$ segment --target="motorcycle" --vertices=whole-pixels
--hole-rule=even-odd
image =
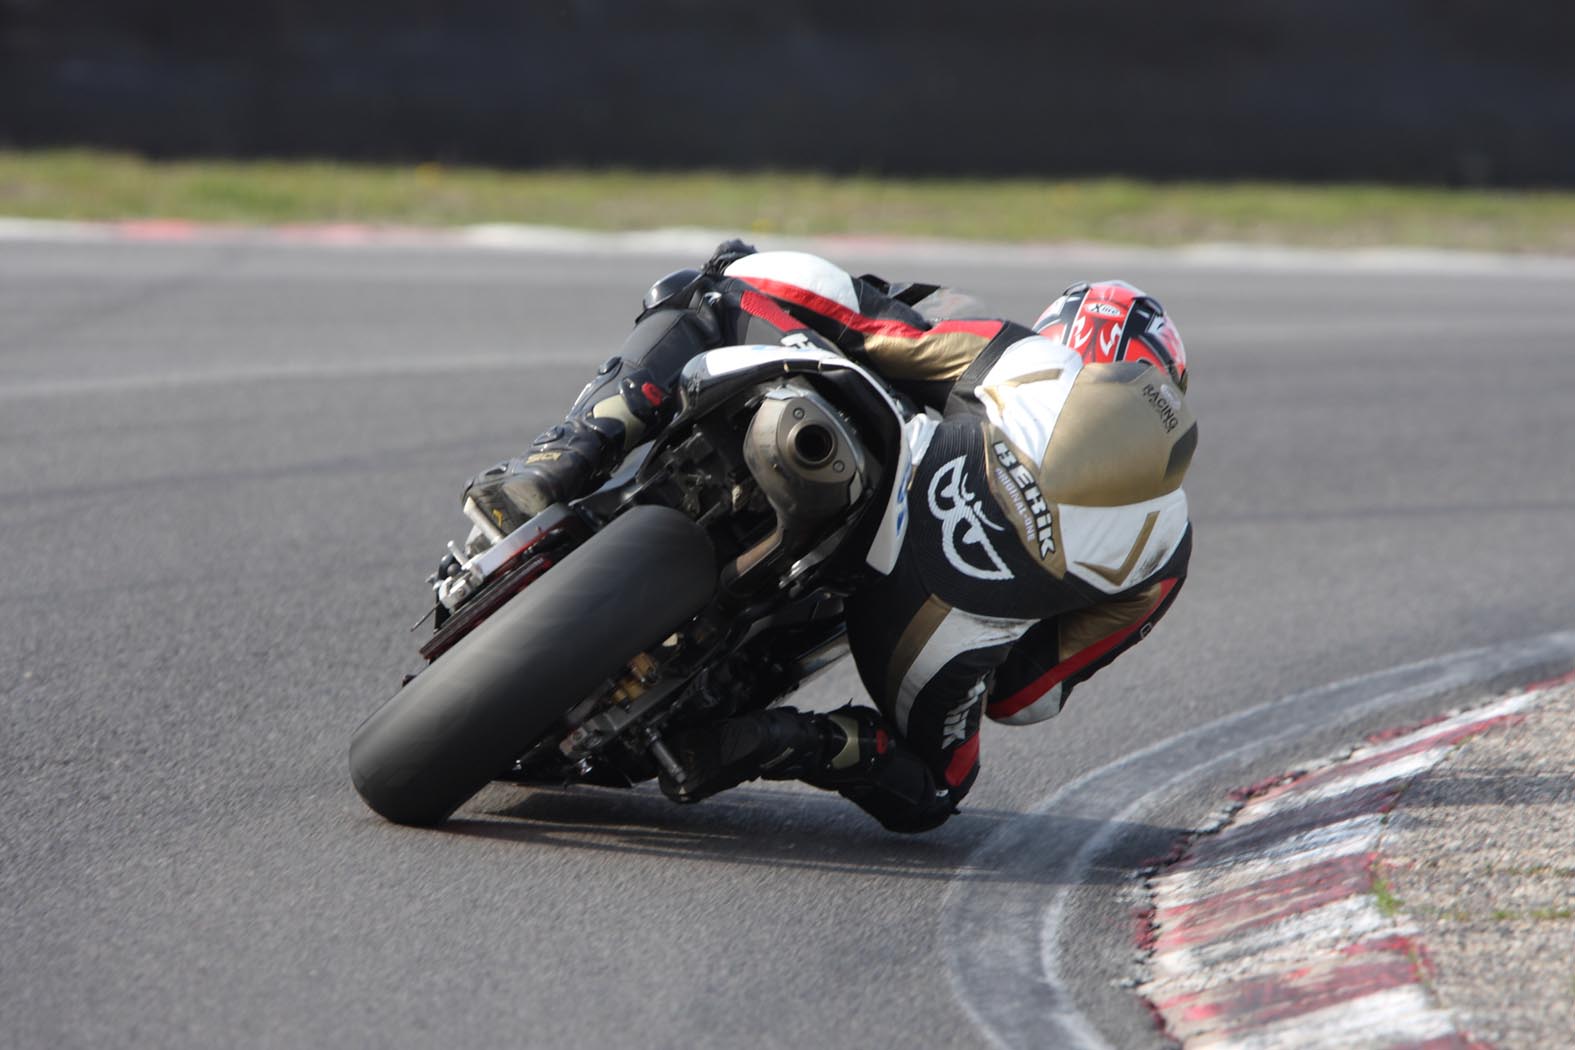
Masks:
[[[801,344],[722,348],[696,356],[682,373],[674,421],[652,442],[630,454],[606,485],[580,499],[551,507],[505,536],[471,500],[464,509],[474,526],[464,546],[454,544],[435,575],[434,632],[420,649],[428,663],[354,732],[348,756],[353,783],[370,808],[392,822],[437,825],[490,782],[631,786],[665,772],[682,787],[686,775],[667,741],[673,732],[769,706],[848,652],[842,603],[871,572],[890,572],[906,531],[912,467],[935,426],[867,370],[844,356]]]

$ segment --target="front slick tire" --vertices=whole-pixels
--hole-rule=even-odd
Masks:
[[[355,730],[348,755],[353,784],[367,804],[387,820],[410,825],[437,825],[486,784],[502,774],[568,710],[623,667],[632,656],[655,645],[704,608],[714,595],[717,578],[715,556],[706,532],[682,513],[665,507],[640,506],[625,513],[515,597],[421,673]]]

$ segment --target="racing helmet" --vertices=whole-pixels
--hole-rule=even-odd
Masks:
[[[1125,281],[1080,282],[1071,286],[1045,309],[1033,326],[1035,331],[1078,352],[1087,364],[1120,361],[1146,361],[1166,370],[1180,390],[1187,390],[1187,362],[1182,338],[1159,302]]]

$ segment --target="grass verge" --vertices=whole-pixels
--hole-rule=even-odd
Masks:
[[[1149,244],[1225,241],[1339,247],[1397,245],[1575,254],[1575,191],[1514,192],[1361,185],[1326,186],[1258,183],[1155,183],[1124,179],[889,179],[792,173],[577,171],[505,171],[432,165],[380,166],[314,162],[151,161],[115,152],[57,150],[0,153],[0,215],[91,220],[170,218],[245,224],[348,222],[429,225],[513,222],[608,230],[701,225],[762,236],[853,233],[1018,241],[1086,240]]]

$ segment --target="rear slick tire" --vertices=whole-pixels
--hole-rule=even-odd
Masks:
[[[704,608],[714,595],[718,577],[715,556],[706,532],[682,513],[665,507],[639,506],[625,513],[521,592],[424,670],[355,731],[349,751],[350,774],[357,791],[370,808],[393,823],[423,826],[439,824],[485,785],[502,774],[568,710],[622,668],[632,656],[655,645]]]

